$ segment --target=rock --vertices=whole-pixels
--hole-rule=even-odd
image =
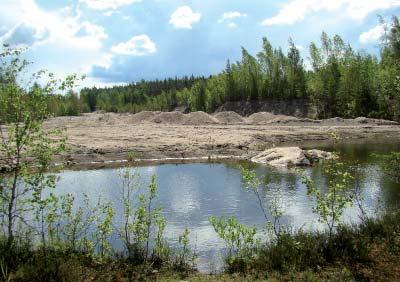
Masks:
[[[337,157],[332,153],[323,151],[314,149],[315,150],[303,150],[298,147],[279,147],[275,148],[269,149],[250,159],[253,162],[262,164],[266,164],[277,167],[300,166],[309,166],[313,163],[323,160],[335,159]]]
[[[369,119],[365,117],[358,117],[354,119],[356,120],[355,121],[361,124],[365,124],[369,123],[370,119]]]
[[[357,122],[361,124],[367,124],[384,125],[398,125],[398,123],[394,121],[387,120],[381,119],[377,119],[362,117],[358,117],[354,119]]]
[[[307,159],[312,163],[318,162],[321,160],[329,160],[336,159],[337,157],[336,155],[330,152],[323,151],[321,150],[314,149],[310,150],[305,150],[304,152]]]
[[[251,161],[256,163],[267,164],[273,166],[282,167],[286,167],[291,165],[300,166],[307,166],[311,164],[305,155],[303,150],[298,147],[280,147],[276,148],[269,149],[252,158]]]

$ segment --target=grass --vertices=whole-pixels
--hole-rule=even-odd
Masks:
[[[47,250],[45,257],[43,251],[35,251],[27,244],[21,244],[11,250],[7,250],[5,245],[1,244],[0,266],[1,272],[0,281],[335,281],[400,281],[400,212],[387,214],[379,219],[366,221],[358,225],[340,227],[330,239],[325,233],[316,233],[298,232],[294,234],[282,234],[279,239],[261,247],[254,256],[245,260],[233,260],[227,267],[224,273],[212,275],[199,273],[189,267],[183,267],[172,262],[158,265],[146,264],[134,265],[122,258],[112,258],[105,261],[99,262],[83,253],[72,253]]]
[[[250,258],[244,259],[243,258],[231,260],[227,268],[227,273],[238,273],[254,275],[266,278],[270,277],[271,273],[278,273],[283,277],[302,275],[315,275],[324,277],[329,280],[326,274],[339,272],[349,276],[346,280],[369,281],[400,281],[400,267],[398,263],[400,256],[400,212],[387,214],[378,220],[367,220],[359,225],[349,226],[341,226],[330,238],[327,233],[307,232],[300,231],[294,234],[284,233],[277,239],[271,243],[263,246]]]

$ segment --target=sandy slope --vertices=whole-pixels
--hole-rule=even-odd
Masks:
[[[136,158],[146,159],[151,158],[165,158],[170,157],[179,158],[217,156],[238,156],[251,157],[260,151],[270,147],[291,144],[301,145],[308,141],[319,142],[332,140],[334,134],[344,140],[366,138],[389,137],[400,138],[400,126],[387,121],[358,119],[353,120],[333,119],[323,121],[301,120],[285,116],[274,116],[268,113],[251,116],[242,120],[234,114],[220,114],[216,116],[212,116],[202,113],[184,115],[179,113],[140,113],[135,115],[129,114],[96,113],[75,117],[58,117],[46,121],[45,126],[49,128],[59,127],[66,128],[71,152],[61,160],[68,160],[73,163],[127,159],[129,152]],[[204,124],[198,120],[194,117],[204,120]],[[232,119],[232,124],[226,123]]]

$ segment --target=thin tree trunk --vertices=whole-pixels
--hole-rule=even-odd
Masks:
[[[13,186],[12,184],[11,192],[11,196],[8,207],[8,237],[7,246],[10,248],[14,242],[13,226],[14,216],[13,211],[16,200],[16,196],[17,182],[19,174],[19,168],[17,168],[14,173]]]

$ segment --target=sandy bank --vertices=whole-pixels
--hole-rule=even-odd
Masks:
[[[353,140],[387,137],[400,139],[400,126],[395,122],[362,118],[347,120],[338,118],[318,121],[265,113],[256,113],[246,118],[231,112],[224,112],[212,115],[201,112],[187,114],[177,113],[144,112],[133,115],[129,114],[99,113],[87,114],[77,117],[60,117],[49,119],[44,123],[47,128],[61,127],[66,129],[68,137],[68,143],[71,149],[69,153],[58,160],[73,163],[103,161],[126,160],[130,157],[144,159],[176,158],[180,159],[185,158],[216,156],[227,157],[231,156],[252,157],[263,150],[275,146],[302,145],[306,142],[329,142],[333,136],[337,136],[346,142]]]

